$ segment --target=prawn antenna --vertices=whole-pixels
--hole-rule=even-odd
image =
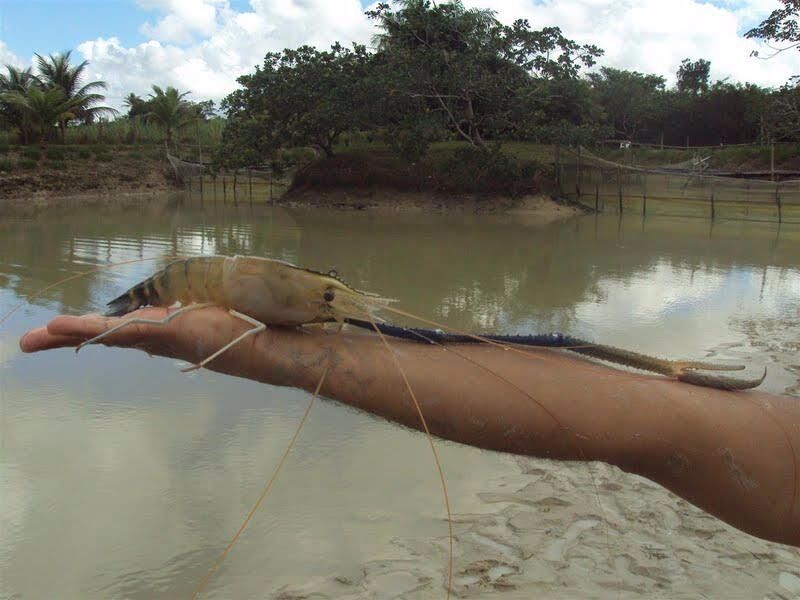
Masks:
[[[198,598],[221,565],[246,528],[273,487],[310,414],[331,366],[333,352],[338,348],[339,335],[327,354],[322,372],[311,398],[292,436],[271,476],[263,488],[259,496],[240,526],[225,548],[200,582],[192,596],[193,600]]]
[[[447,485],[439,456],[431,433],[418,400],[411,386],[406,373],[394,351],[373,319],[369,314],[370,322],[386,348],[403,380],[416,409],[431,449],[438,472],[442,488],[445,507],[447,515],[449,547],[447,591],[447,599],[449,600],[451,595],[453,574],[453,548],[454,542],[453,533],[452,516]]]

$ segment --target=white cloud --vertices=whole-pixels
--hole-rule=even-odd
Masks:
[[[325,48],[335,41],[369,43],[375,31],[358,0],[251,0],[248,11],[234,11],[227,0],[139,0],[139,6],[159,13],[153,23],[144,23],[140,30],[151,38],[148,42],[127,48],[114,37],[85,41],[76,48],[90,62],[90,77],[109,81],[108,103],[119,108],[127,93],[148,94],[151,84],[170,85],[193,92],[191,98],[219,100],[236,87],[235,79],[261,63],[266,52],[307,44]],[[682,58],[705,58],[712,61],[712,79],[728,78],[776,87],[800,71],[800,53],[791,50],[765,62],[749,55],[759,44],[743,38],[742,33],[764,18],[776,5],[775,0],[732,0],[713,4],[696,0],[465,0],[468,6],[495,8],[500,19],[507,22],[520,17],[528,19],[534,28],[558,24],[567,36],[583,43],[593,43],[606,50],[600,64],[664,75],[671,83]],[[0,59],[10,54],[0,41]]]
[[[9,50],[6,44],[0,39],[0,65],[10,65],[19,68],[25,67],[25,61],[22,60]]]
[[[503,22],[522,17],[528,19],[534,28],[550,25],[559,25],[566,36],[583,43],[593,43],[605,50],[601,65],[664,75],[671,84],[681,60],[685,58],[705,58],[712,62],[712,79],[725,79],[771,86],[780,86],[792,75],[800,73],[800,52],[787,52],[765,61],[749,56],[759,45],[756,41],[745,39],[742,33],[766,17],[778,4],[773,0],[742,0],[726,2],[724,7],[697,0],[581,0],[544,0],[540,2],[529,0],[465,0],[467,6],[493,8]]]
[[[256,65],[261,63],[266,52],[307,44],[325,48],[337,41],[347,44],[352,41],[367,42],[374,33],[358,0],[340,0],[334,3],[324,0],[251,0],[251,10],[242,13],[232,10],[226,0],[205,0],[195,3],[182,0],[142,0],[139,5],[166,13],[155,25],[145,24],[141,30],[154,38],[150,41],[133,47],[124,47],[117,38],[100,38],[82,43],[76,48],[90,63],[91,77],[108,81],[108,104],[119,108],[123,99],[130,91],[146,95],[152,84],[174,86],[181,90],[190,90],[194,99],[220,99],[236,88],[236,77],[253,71]]]

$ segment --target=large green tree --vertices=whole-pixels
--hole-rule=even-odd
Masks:
[[[517,20],[511,25],[502,24],[491,10],[467,9],[459,0],[437,4],[429,0],[404,0],[391,4],[381,3],[366,14],[378,24],[381,32],[377,37],[380,64],[384,67],[391,95],[401,97],[399,105],[417,115],[438,115],[442,122],[459,137],[476,146],[487,147],[487,136],[496,137],[525,125],[519,119],[549,100],[542,81],[575,78],[582,66],[590,66],[602,52],[595,46],[578,44],[564,37],[557,27],[532,30],[527,20]]]
[[[198,114],[190,102],[185,99],[190,92],[181,92],[170,85],[165,89],[153,84],[152,88],[153,92],[149,95],[146,107],[145,118],[160,125],[164,130],[167,144],[171,145],[173,141],[173,134],[194,122],[198,119]]]
[[[87,123],[102,115],[111,115],[116,114],[116,110],[106,106],[98,106],[97,103],[104,101],[105,97],[100,91],[106,89],[106,83],[102,81],[94,81],[83,83],[84,76],[89,63],[85,60],[76,65],[71,64],[71,51],[46,57],[36,54],[37,60],[38,73],[36,78],[43,89],[60,89],[66,102],[69,106],[69,111],[64,113],[71,115],[60,120],[58,124],[60,129],[63,142],[65,135],[65,131],[69,120],[77,119]]]
[[[267,54],[262,65],[251,75],[241,76],[238,81],[242,87],[225,98],[221,106],[229,116],[223,142],[230,160],[240,163],[259,162],[282,146],[316,146],[329,156],[333,155],[335,144],[343,132],[369,126],[378,97],[376,81],[370,78],[370,56],[363,45],[354,45],[351,50],[335,43],[327,52],[308,46]]]
[[[642,135],[652,134],[658,120],[666,81],[663,77],[607,67],[602,67],[600,71],[589,75],[593,90],[600,104],[605,110],[609,124],[614,127],[615,133],[625,139],[638,141]]]
[[[3,100],[3,95],[17,93],[25,97],[30,88],[36,81],[30,68],[20,69],[10,65],[6,65],[7,74],[0,74],[0,120],[5,126],[18,128],[23,142],[27,144],[31,136],[31,125],[28,118],[28,113],[13,103]]]
[[[64,94],[60,88],[52,87],[44,89],[32,84],[25,92],[15,91],[3,93],[1,99],[12,107],[20,115],[25,126],[37,136],[39,141],[43,143],[49,139],[55,125],[65,122],[75,118],[74,105]]]

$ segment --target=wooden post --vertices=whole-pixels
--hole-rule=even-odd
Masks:
[[[596,183],[595,188],[595,211],[598,212],[599,206],[599,185],[600,184]],[[601,177],[602,175],[602,170],[601,172]]]
[[[237,198],[237,182],[238,168],[234,170],[233,189],[233,199],[234,205],[238,205]]]
[[[642,182],[643,204],[643,214],[642,212],[643,217],[646,216],[647,202],[647,173],[643,173],[641,176],[642,178]]]
[[[201,168],[200,175],[200,192],[201,202],[204,198],[204,189],[203,182],[204,174]]]
[[[561,197],[561,172],[560,149],[560,144],[556,144],[555,149],[555,168],[556,184],[558,192],[558,196]]]
[[[617,168],[618,186],[618,192],[619,212],[621,216],[623,209],[623,205],[622,182],[622,175],[621,168],[619,167]]]
[[[778,220],[780,225],[782,222],[782,208],[781,201],[779,193],[779,185],[780,185],[777,181],[775,184],[775,198],[778,210]]]
[[[227,177],[225,173],[224,172],[222,176],[223,182],[223,204],[227,204],[227,196],[226,181]]]
[[[273,201],[273,176],[272,171],[270,171],[269,184],[269,193],[270,203],[274,202]]]
[[[770,163],[771,177],[771,181],[775,182],[775,142],[772,138],[770,148]]]
[[[711,216],[712,222],[715,218],[715,190],[716,180],[712,178],[711,183],[712,183],[711,196]]]

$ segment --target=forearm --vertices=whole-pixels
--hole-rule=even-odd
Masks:
[[[796,400],[763,394],[726,392],[682,384],[663,378],[626,373],[546,350],[519,353],[488,346],[442,347],[391,341],[415,393],[433,435],[487,449],[565,460],[600,460],[651,479],[711,513],[752,534],[800,546],[800,498],[796,492],[797,450],[800,446],[800,412]],[[377,336],[308,334],[272,331],[272,338],[261,338],[257,355],[263,353],[270,372],[250,373],[255,379],[314,390],[328,355],[332,362],[321,394],[416,429],[422,427],[406,386],[390,355]]]

